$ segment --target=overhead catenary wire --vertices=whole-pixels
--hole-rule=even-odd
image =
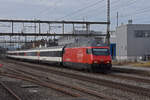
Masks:
[[[75,11],[68,14],[62,17],[56,19],[56,20],[60,20],[68,17],[73,16],[73,15],[85,10],[88,8],[90,8],[106,0],[101,0],[99,1],[98,1],[85,7],[80,8]]]
[[[74,18],[82,20],[85,16],[86,18],[90,16],[87,16],[93,14],[94,16],[93,12],[97,13],[98,10],[102,11],[100,12],[105,12],[106,8],[106,5],[101,3],[103,5],[98,5],[98,4],[92,7],[90,7],[90,10],[88,7],[86,10],[78,12],[78,14],[74,14],[73,16],[69,16],[69,18]],[[112,2],[111,0],[112,4],[110,5],[114,4],[119,3],[117,2],[121,0],[115,0]],[[104,19],[103,17],[102,21]],[[105,1],[106,0],[104,0],[104,1]],[[91,9],[91,8],[92,8],[93,9]],[[79,14],[80,14],[80,15],[79,16]]]
[[[35,14],[32,16],[37,17],[35,16],[42,17],[40,16],[47,12],[49,12],[56,8],[57,7],[57,3],[53,4],[56,6],[53,7],[49,6],[39,11]],[[62,0],[56,0],[58,1],[54,0],[57,2],[60,2]],[[51,9],[50,10],[50,8],[51,8]]]
[[[119,12],[119,14],[120,15],[119,18],[123,19],[122,18],[125,18],[125,17],[131,17],[132,16],[133,17],[133,16],[136,16],[138,15],[140,16],[143,15],[145,13],[149,12],[149,8],[142,8],[141,6],[140,8],[142,8],[142,9],[137,9],[137,8],[133,9],[133,5],[138,4],[138,0],[129,0],[127,1],[127,0],[123,1],[122,0],[111,0],[111,8],[112,10],[111,10],[111,19],[113,20],[114,19],[116,18],[116,12]],[[64,20],[66,17],[68,20],[69,18],[71,19],[71,18],[78,19],[78,20],[81,20],[85,17],[89,20],[89,19],[92,19],[93,20],[94,19],[94,20],[98,18],[99,19],[105,20],[106,19],[105,16],[104,16],[106,13],[104,13],[106,9],[104,9],[105,8],[105,5],[104,4],[103,5],[97,5],[100,4],[99,2],[100,2],[100,1],[98,1],[94,3],[91,3],[91,2],[89,3],[90,5],[87,5],[86,7],[82,7],[82,8],[80,8],[74,11],[74,12],[72,12],[65,15],[65,16],[59,18],[58,20]],[[40,12],[41,13],[42,12],[42,14],[45,14],[45,13],[49,12],[49,9],[48,8],[43,10],[44,10]],[[128,12],[125,12],[124,10],[127,10],[131,8],[131,10],[129,10]],[[101,1],[105,1],[105,0],[101,0]],[[144,0],[143,1],[141,0],[142,3]],[[136,11],[135,9],[137,9]],[[91,17],[92,15],[93,17]],[[90,1],[90,0],[87,0]],[[86,2],[88,4],[88,3]],[[91,5],[93,5],[91,6]],[[100,13],[102,13],[100,14]],[[97,3],[98,2],[98,3]],[[132,7],[131,6],[132,6]]]
[[[148,14],[148,13],[150,10],[149,6],[142,8],[141,7],[137,7],[138,9],[136,9],[135,10],[134,9],[132,10],[133,7],[132,8],[131,7],[129,8],[129,6],[133,5],[132,5],[137,3],[138,5],[137,0],[135,0],[132,2],[132,4],[130,4],[129,6],[125,6],[128,7],[128,9],[130,9],[131,8],[131,10],[129,10],[129,12],[128,13],[126,13],[124,15],[122,13],[125,13],[120,11],[120,9],[115,12],[115,15],[112,16],[111,19],[113,23],[112,24],[114,24],[114,21],[116,21],[114,19],[116,18],[116,13],[117,13],[117,11],[119,11],[120,12],[120,16],[119,17],[120,20],[125,21],[125,19],[129,18],[130,17],[132,20],[133,18],[136,19],[137,21],[136,22],[139,22],[139,20],[137,20],[137,18],[134,18],[134,17],[137,17],[137,14],[139,17],[142,17],[142,18],[138,18],[142,20],[145,20],[145,18],[143,18],[143,13],[145,15],[146,12]],[[130,11],[132,11],[131,13]],[[136,7],[136,6],[133,6]],[[122,7],[125,8],[125,7]],[[146,15],[149,16],[149,15]],[[119,7],[118,7],[119,8]],[[148,17],[147,18],[148,18]],[[141,22],[142,22],[142,21]]]
[[[131,0],[133,1],[130,0],[129,1],[122,3],[122,5],[117,4],[119,5],[113,5],[112,3],[111,14],[114,14],[115,12],[115,15],[111,17],[112,19],[112,17],[115,18],[116,18],[116,11],[117,12],[119,12],[121,8],[122,9],[126,8],[130,6],[131,6],[137,2],[137,0]],[[131,2],[130,3],[130,1],[131,1]],[[115,4],[115,3],[114,2],[114,4]],[[119,6],[121,7],[118,7]]]
[[[132,12],[122,15],[122,13],[120,14],[119,19],[123,21],[125,19],[129,18],[130,17],[132,19],[136,20],[136,22],[140,22],[138,21],[141,20],[145,21],[143,20],[150,18],[149,17],[149,15],[147,12],[150,12],[150,8],[148,7],[143,7],[145,8],[135,10]],[[143,14],[145,15],[146,12],[148,14],[147,17],[148,18],[144,17],[146,18],[143,18]],[[114,16],[110,19],[114,20],[116,17],[117,16]],[[140,17],[141,18],[134,18],[136,17]],[[141,21],[141,22],[142,22],[143,21]],[[144,23],[145,23],[146,22],[144,22]],[[141,16],[142,16],[142,17],[141,17]]]
[[[85,13],[88,13],[84,15],[84,16],[86,15],[88,18],[93,18],[91,16],[94,16],[94,18],[102,19],[103,20],[106,19],[106,17],[102,16],[106,14],[104,12],[106,12],[106,9],[105,8],[106,5],[104,5],[100,7],[98,6],[98,7],[95,7],[95,9],[92,9],[92,10],[88,10],[88,12],[90,12],[90,13],[84,12]],[[115,9],[113,7],[117,7],[114,5],[119,4],[121,0],[116,0],[112,2],[111,0],[111,5],[112,6],[111,9]],[[96,12],[92,12],[92,11],[96,11]],[[76,17],[75,15],[74,17]],[[113,13],[111,12],[111,13]],[[99,15],[101,15],[99,16]],[[130,1],[130,0],[129,1]],[[127,2],[128,3],[128,2]],[[91,12],[92,12],[92,13]],[[82,13],[83,14],[83,13]],[[100,13],[101,13],[101,14]],[[104,13],[104,14],[103,13]],[[81,15],[80,16],[81,16]]]

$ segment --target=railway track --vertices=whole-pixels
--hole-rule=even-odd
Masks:
[[[149,71],[145,71],[141,70],[140,71],[135,69],[131,69],[119,68],[112,68],[113,73],[114,72],[121,73],[134,74],[139,75],[145,77],[145,76],[150,77],[150,72]]]
[[[35,81],[35,80],[38,81],[38,85],[40,81],[40,83],[41,83],[42,80],[42,84],[41,84],[39,84],[43,86],[43,84],[46,84],[50,85],[54,87],[56,87],[56,86],[57,85],[67,88],[77,90],[75,91],[79,91],[85,94],[87,94],[95,97],[98,98],[106,100],[117,100],[117,99],[110,97],[104,95],[104,94],[96,92],[97,91],[94,91],[83,88],[75,86],[69,85],[64,84],[55,80],[47,79],[46,77],[39,75],[35,74],[25,71],[18,69],[10,69],[10,68],[6,70],[10,70],[11,74],[12,72],[15,73],[19,74],[19,76],[23,76],[22,80],[23,79],[25,78],[23,77],[27,77],[30,78]],[[68,92],[67,92],[62,89],[59,89],[59,91],[61,90],[61,92],[64,92],[72,96],[77,97],[81,97],[81,96],[80,94],[76,94]],[[16,77],[17,75],[14,77],[17,78],[19,77]],[[55,85],[55,86],[53,85],[51,84],[55,84]]]
[[[139,78],[141,77],[128,76],[123,75],[119,74],[110,74],[106,76],[110,77],[113,78],[117,78],[129,80],[133,80],[137,82],[141,82],[148,83],[150,84],[150,80],[149,79]],[[102,74],[99,75],[103,76]],[[100,74],[95,74],[98,75]],[[105,76],[107,75],[103,75]]]
[[[0,82],[0,86],[8,92],[6,93],[9,93],[12,97],[13,95],[14,100],[22,100],[16,93],[5,84],[2,82]],[[8,96],[7,98],[9,98]]]
[[[1,73],[2,76],[6,76],[12,78],[19,79],[30,82],[37,84],[41,86],[42,86],[53,89],[57,91],[61,92],[67,95],[74,97],[82,97],[80,96],[82,95],[71,92],[64,90],[66,89],[61,88],[56,85],[46,82],[43,81],[38,79],[39,78],[36,78],[30,75],[26,75],[24,74],[11,69],[7,69],[12,72],[9,72]]]
[[[100,79],[86,76],[82,75],[80,75],[73,73],[64,72],[59,70],[60,71],[51,68],[51,69],[43,67],[37,66],[39,65],[35,65],[31,64],[33,65],[22,63],[18,63],[25,67],[27,67],[38,70],[46,72],[48,72],[59,75],[67,77],[76,79],[89,82],[94,83],[99,85],[103,85],[104,86],[113,88],[118,89],[125,91],[131,92],[136,94],[150,97],[150,89],[142,88],[144,87],[139,87],[131,85],[123,84],[124,83],[119,83],[103,79]],[[134,79],[137,80],[139,81],[139,77],[138,79]],[[126,78],[128,77],[123,77]]]

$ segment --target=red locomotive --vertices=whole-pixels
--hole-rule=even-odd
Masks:
[[[68,46],[64,49],[63,56],[63,65],[66,66],[71,67],[77,69],[83,69],[94,72],[100,72],[98,71],[106,72],[111,71],[112,63],[109,47],[107,45],[100,42],[96,40],[92,41],[89,41],[88,44],[85,45],[81,43],[79,44],[73,44]],[[87,42],[86,40],[85,42]]]
[[[95,40],[89,40],[75,43],[64,46],[51,47],[47,48],[39,48],[27,50],[13,51],[9,51],[7,52],[7,56],[10,58],[16,59],[20,59],[28,61],[33,61],[49,63],[54,64],[60,64],[67,67],[77,69],[81,69],[88,70],[94,72],[100,71],[105,72],[106,72],[110,71],[112,66],[111,61],[112,63],[111,58],[110,51],[108,46],[104,44],[99,41],[94,39]]]

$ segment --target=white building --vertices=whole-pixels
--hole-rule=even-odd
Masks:
[[[127,25],[122,25],[116,28],[116,53],[117,59],[125,60],[129,60],[138,59],[142,57],[149,56],[150,56],[150,24],[125,24]]]

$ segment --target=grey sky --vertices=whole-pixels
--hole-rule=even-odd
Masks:
[[[91,21],[106,21],[106,1],[108,0],[0,0],[0,18],[16,19],[31,19],[50,20],[83,20],[83,19]],[[136,23],[150,23],[149,17],[150,15],[150,0],[111,0],[111,17],[112,25],[116,25],[116,13],[118,10],[119,14],[119,22],[127,23],[128,19],[133,19],[133,22]],[[92,5],[91,7],[89,6]]]
[[[50,20],[79,20],[98,21],[106,21],[106,4],[107,0],[0,0],[0,19],[31,19]],[[123,23],[127,23],[129,19],[133,19],[133,23],[137,23],[146,24],[150,23],[150,18],[149,20],[150,14],[150,0],[110,0],[111,2],[111,29],[115,29],[116,25],[116,16],[117,10],[119,13],[119,24]],[[100,26],[102,27],[96,26],[92,26],[95,28],[99,31],[106,31],[106,26]],[[2,26],[0,31],[11,31],[11,29],[6,27],[6,28]],[[17,32],[20,32],[22,29],[22,25],[19,26]],[[9,36],[4,38],[3,37],[0,39],[4,39],[8,38],[9,40]],[[70,31],[72,30],[67,30]]]

